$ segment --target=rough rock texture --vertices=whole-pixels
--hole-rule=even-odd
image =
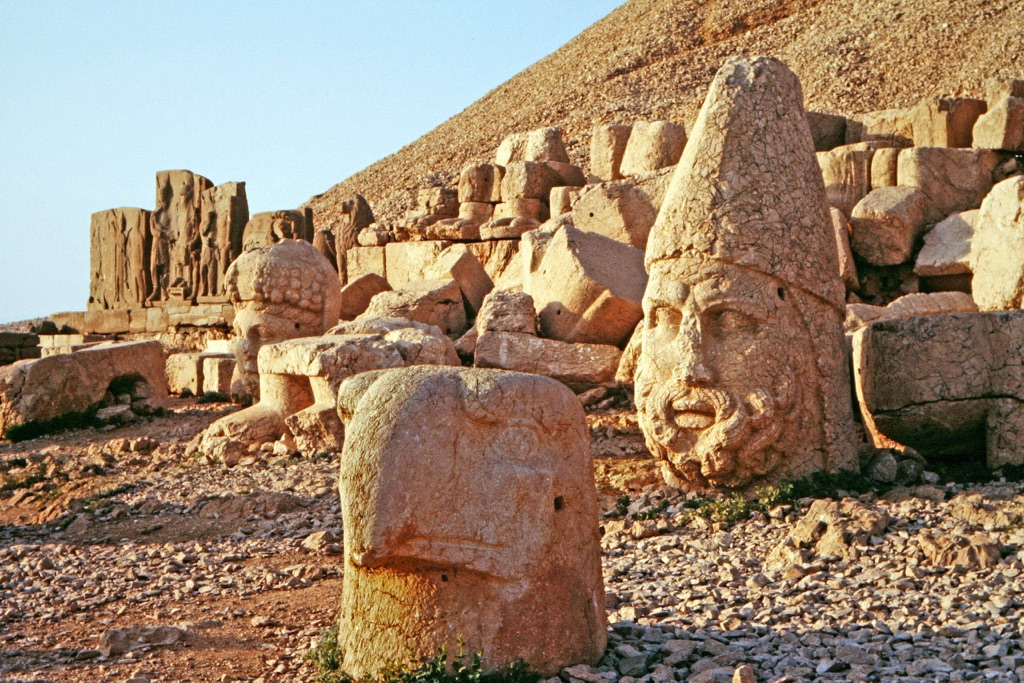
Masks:
[[[108,392],[127,393],[135,400],[145,400],[147,410],[164,406],[168,392],[165,371],[165,352],[158,341],[101,344],[84,350],[25,361],[0,368],[0,436],[11,428],[31,422],[44,422],[70,414],[91,411],[100,406]],[[137,388],[138,384],[147,385],[148,391]]]
[[[382,220],[397,220],[415,197],[410,191],[436,170],[456,175],[467,162],[488,160],[505,135],[560,121],[573,163],[584,164],[593,128],[603,124],[628,124],[640,118],[693,122],[704,98],[709,79],[727,57],[737,54],[773,54],[790,64],[803,83],[808,108],[821,112],[850,114],[888,107],[906,107],[943,92],[981,96],[985,78],[1020,78],[1020,67],[1006,55],[1024,54],[1024,37],[1019,30],[1019,10],[1014,2],[998,4],[985,0],[966,0],[956,5],[956,21],[950,18],[948,5],[931,2],[909,2],[898,6],[843,0],[757,0],[741,3],[707,3],[696,0],[632,0],[611,13],[558,50],[497,87],[474,104],[407,146],[312,200],[318,223],[330,221],[342,199],[363,190]]]
[[[497,148],[495,155],[495,164],[505,167],[512,163],[521,161],[538,162],[551,161],[555,162],[568,163],[569,159],[562,137],[562,130],[557,127],[546,127],[526,132],[514,133],[506,137]]]
[[[354,319],[367,309],[373,297],[381,292],[390,291],[391,287],[385,278],[375,273],[366,273],[349,281],[340,291],[341,301],[341,307],[338,319],[345,321]]]
[[[546,376],[562,382],[575,391],[580,391],[602,384],[610,383],[614,380],[622,352],[617,347],[603,344],[568,343],[552,339],[543,339],[530,334],[499,331],[481,331],[476,341],[474,363],[477,368],[496,368]]]
[[[572,207],[572,224],[580,230],[606,236],[642,250],[646,245],[651,226],[653,225],[671,179],[671,168],[636,178],[601,183],[584,187]]]
[[[500,195],[501,179],[504,172],[503,167],[487,163],[483,164],[470,164],[465,167],[460,174],[458,190],[459,190],[458,198],[461,203],[494,203],[500,201]]]
[[[954,213],[936,225],[925,234],[922,247],[917,256],[914,269],[915,274],[922,276],[937,276],[971,274],[972,243],[979,213],[978,209]]]
[[[365,312],[356,319],[381,317],[386,318],[401,318],[438,327],[447,335],[455,339],[465,332],[467,325],[466,313],[461,290],[456,280],[445,279],[443,280],[423,280],[409,283],[395,290],[380,293],[374,296]]]
[[[640,303],[646,282],[646,275],[643,268],[643,252],[637,249],[600,235],[581,231],[571,226],[563,226],[551,233],[540,252],[532,250],[525,263],[523,290],[533,297],[543,334],[547,337],[566,342],[608,344],[623,347],[642,315]]]
[[[243,235],[243,251],[267,247],[284,239],[304,240],[312,242],[311,226],[307,226],[307,215],[301,210],[279,210],[254,214],[249,220],[245,227]],[[309,233],[309,240],[305,239]]]
[[[593,176],[603,181],[617,180],[622,178],[621,163],[632,129],[631,125],[601,125],[592,130],[589,153],[590,171]]]
[[[848,304],[844,328],[847,333],[852,333],[871,323],[876,321],[927,315],[939,315],[951,313],[977,312],[978,308],[970,294],[962,292],[934,292],[932,293],[913,293],[902,296],[885,306],[876,306],[865,304]]]
[[[501,291],[492,291],[485,299],[477,317],[475,325],[478,332],[491,331],[502,331],[522,333],[537,336],[536,315],[533,300],[528,294],[523,292]]]
[[[882,187],[871,191],[852,209],[850,223],[852,228],[851,245],[853,251],[873,265],[895,265],[908,261],[925,226],[924,215],[927,198],[919,189],[906,187]]]
[[[426,271],[443,251],[452,244],[447,241],[424,241],[422,242],[398,242],[390,243],[384,248],[388,282],[394,288],[398,288],[410,282],[427,279]]]
[[[305,240],[282,239],[274,245],[246,251],[231,264],[226,275],[226,290],[235,309],[233,325],[236,342],[236,374],[232,384],[232,393],[244,400],[259,399],[258,352],[263,345],[293,338],[319,335],[338,321],[341,303],[338,275],[325,256]]]
[[[840,273],[847,291],[853,291],[859,289],[859,283],[857,271],[850,243],[851,228],[842,211],[836,208],[831,208],[830,213],[838,251]]]
[[[912,145],[914,107],[896,107],[888,109],[873,111],[850,115],[847,120],[846,133],[846,142],[849,144],[861,142],[881,142],[892,146],[903,147]]]
[[[968,98],[928,98],[919,103],[913,112],[913,141],[915,147],[948,147],[967,148],[972,147],[972,130],[979,116],[985,113],[987,107],[985,100]]]
[[[999,155],[991,150],[931,147],[901,150],[898,162],[898,182],[900,186],[920,188],[925,196],[925,222],[936,223],[954,212],[978,208],[994,183],[992,174],[999,162]]]
[[[855,467],[854,431],[849,396],[849,378],[841,324],[845,297],[825,190],[804,113],[799,80],[783,63],[771,57],[729,59],[716,75],[649,239],[645,260],[651,278],[644,296],[642,351],[635,377],[638,414],[650,451],[658,458],[667,481],[688,489],[744,489],[778,478],[798,478],[813,472]]]
[[[1017,97],[1006,97],[999,101],[991,103],[991,107],[989,111],[978,119],[974,126],[973,132],[974,138],[974,146],[982,148],[1011,151],[1024,151],[1024,99]]]
[[[871,188],[889,187],[898,185],[898,166],[899,148],[881,148],[875,150],[871,160],[871,171],[870,184]]]
[[[493,288],[493,281],[481,264],[479,260],[470,250],[468,246],[459,244],[450,246],[440,253],[435,260],[423,269],[425,279],[453,279],[458,285],[461,291],[467,315],[472,316],[479,310],[484,298]]]
[[[218,394],[224,396],[229,395],[231,390],[231,382],[237,359],[232,355],[203,355],[202,360],[202,373],[203,379],[202,394]]]
[[[984,450],[990,467],[1024,463],[1024,376],[1020,362],[1024,332],[1024,311],[1001,313],[965,313],[905,318],[874,323],[854,335],[853,354],[857,393],[866,427],[873,436],[879,434],[919,451],[923,456],[968,455]]]
[[[150,232],[151,212],[136,208],[118,208],[92,214],[90,226],[90,290],[88,304],[90,310],[139,307],[144,304],[152,292],[149,270],[150,256],[145,245],[152,240]]]
[[[582,409],[574,396],[557,382],[535,376],[460,368],[412,368],[361,375],[342,385],[337,404],[347,432],[340,480],[345,560],[338,642],[344,671],[357,678],[377,674],[383,662],[402,664],[433,656],[439,647],[482,653],[486,669],[522,660],[549,677],[566,665],[596,663],[605,649],[606,633],[597,501],[588,435]]]
[[[1005,310],[1021,308],[1024,303],[1024,177],[1016,176],[998,183],[984,200],[975,225],[975,233],[972,241],[971,256],[974,278],[972,282],[974,298],[981,310]]]
[[[459,365],[459,359],[451,339],[445,335],[438,327],[399,318],[378,318],[364,317],[358,320],[340,324],[328,331],[328,334],[342,335],[361,334],[374,334],[382,336],[387,342],[395,346],[407,366],[427,364],[444,365]]]
[[[820,166],[826,190],[828,203],[833,207],[840,209],[848,218],[854,206],[870,192],[872,185],[872,161],[875,150],[858,143],[818,153],[817,160]]]
[[[674,165],[678,162],[686,142],[686,134],[683,126],[669,121],[636,121],[633,125],[620,165],[620,173],[627,177],[639,175]]]

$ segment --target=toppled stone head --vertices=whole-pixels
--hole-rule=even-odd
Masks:
[[[231,264],[226,274],[226,291],[235,308],[234,325],[237,364],[231,392],[242,399],[253,400],[259,397],[258,351],[264,345],[293,338],[321,335],[337,322],[340,309],[340,289],[335,271],[325,257],[307,241],[285,239],[273,245],[245,252]]]
[[[644,316],[640,357],[635,378],[639,419],[651,452],[661,460],[663,474],[670,484],[691,490],[725,489],[745,490],[762,483],[854,466],[855,451],[847,365],[841,326],[844,291],[824,188],[803,108],[801,88],[795,75],[779,60],[764,57],[730,59],[716,75],[651,234],[644,259],[650,279],[643,300]]]
[[[340,385],[338,404],[346,434],[340,481],[345,541],[344,580],[339,638],[345,672],[356,678],[376,675],[385,664],[405,665],[444,646],[482,652],[487,667],[499,667],[521,659],[548,676],[571,664],[595,662],[602,654],[606,641],[596,496],[587,430],[579,401],[559,382],[538,376],[490,370],[426,366],[359,374]]]

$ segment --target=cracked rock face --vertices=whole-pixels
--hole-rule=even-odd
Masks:
[[[347,434],[341,461],[340,489],[344,529],[344,575],[339,638],[345,672],[358,679],[375,675],[385,662],[400,664],[434,655],[439,647],[483,654],[487,668],[505,666],[520,658],[547,676],[571,664],[597,662],[606,642],[603,583],[601,578],[597,499],[585,420],[578,399],[560,383],[542,377],[490,370],[417,367],[360,374],[341,384],[338,406]]]
[[[853,467],[855,456],[849,385],[841,328],[844,289],[824,187],[803,110],[801,89],[795,75],[780,61],[770,58],[734,58],[716,76],[650,236],[645,259],[650,278],[643,302],[644,320],[636,384],[639,418],[651,452],[660,460],[667,483],[690,490],[747,489],[764,482]]]

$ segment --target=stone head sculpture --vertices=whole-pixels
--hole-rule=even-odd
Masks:
[[[660,460],[667,483],[691,490],[746,490],[763,483],[856,466],[848,368],[841,325],[844,308],[844,291],[824,188],[802,104],[802,92],[796,76],[779,60],[762,57],[730,59],[716,75],[651,233],[644,258],[650,277],[643,301],[644,315],[640,358],[635,376],[637,408],[649,449]]]
[[[548,676],[573,663],[594,662],[602,655],[606,641],[596,496],[588,434],[579,402],[564,385],[544,377],[499,371],[431,366],[412,367],[359,374],[340,385],[338,408],[346,430],[340,481],[345,537],[344,581],[339,638],[345,672],[357,678],[375,675],[386,664],[402,665],[446,646],[453,653],[461,642],[468,652],[482,651],[486,667],[499,667],[521,659]]]
[[[340,290],[335,272],[325,257],[307,241],[286,239],[272,245],[245,252],[232,263],[225,276],[225,288],[235,308],[233,325],[236,338],[236,373],[231,392],[243,399],[259,398],[258,352],[263,345],[298,337],[318,336],[337,323],[340,309]]]

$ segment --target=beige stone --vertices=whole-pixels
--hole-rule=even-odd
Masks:
[[[485,271],[492,280],[496,282],[510,267],[518,253],[520,245],[518,240],[513,241],[491,241],[467,244],[468,248],[477,258],[483,266]]]
[[[466,313],[461,290],[458,283],[452,279],[422,280],[408,283],[391,291],[383,292],[374,296],[368,308],[360,317],[395,317],[436,326],[453,339],[462,335],[467,328]]]
[[[438,327],[399,318],[382,318],[364,317],[358,320],[342,323],[330,330],[328,334],[343,335],[363,335],[368,334],[379,335],[396,349],[402,358],[405,365],[459,365],[460,361],[451,339],[445,335]]]
[[[350,257],[349,253],[359,242],[359,235],[375,223],[375,218],[368,202],[360,193],[340,203],[338,216],[330,226],[330,230],[334,236],[334,249],[339,277],[342,283],[346,283],[358,276],[353,274],[349,263]],[[382,236],[379,231],[375,231],[375,241],[379,242]]]
[[[339,319],[343,321],[352,320],[365,311],[375,295],[392,289],[385,278],[375,273],[367,273],[352,280],[341,289],[341,305]]]
[[[501,184],[501,196],[504,203],[516,199],[536,199],[546,201],[552,187],[564,184],[561,174],[549,164],[540,162],[516,161],[506,166],[505,174]]]
[[[846,349],[841,326],[845,295],[825,191],[804,112],[799,80],[783,63],[771,57],[729,59],[714,79],[649,239],[645,259],[650,278],[645,294],[641,357],[635,375],[637,414],[649,448],[670,484],[691,490],[723,489],[747,490],[769,481],[798,478],[817,472],[857,467]]]
[[[90,226],[90,288],[88,306],[90,310],[142,307],[152,294],[152,288],[149,276],[149,253],[145,246],[151,239],[150,231],[151,213],[142,209],[132,208],[118,208],[92,214]]]
[[[573,207],[573,225],[580,230],[606,236],[642,250],[646,247],[648,235],[656,217],[671,177],[671,170],[666,169],[647,176],[586,186],[581,192]]]
[[[386,229],[369,226],[359,231],[357,238],[357,245],[367,247],[375,247],[384,246],[391,241],[393,237],[393,233]]]
[[[828,151],[845,143],[847,120],[845,116],[824,113],[812,111],[806,111],[805,113],[813,140],[815,151]]]
[[[859,287],[859,281],[856,267],[850,243],[850,235],[852,230],[844,215],[839,209],[831,208],[830,213],[838,250],[840,273],[847,291],[856,291]]]
[[[505,331],[533,335],[537,334],[536,314],[532,297],[523,292],[518,292],[497,290],[489,293],[484,300],[475,323],[475,327],[478,332],[495,331]]]
[[[518,239],[527,232],[537,229],[541,224],[539,220],[522,216],[496,218],[486,223],[480,227],[480,234],[481,240],[488,241]]]
[[[1024,79],[991,78],[986,80],[984,84],[987,103],[991,106],[996,103],[1007,97],[1024,98]]]
[[[424,269],[424,278],[432,280],[452,279],[457,283],[461,291],[467,315],[473,316],[480,308],[485,296],[493,289],[493,282],[477,258],[465,244],[451,245],[438,254],[437,258]]]
[[[850,223],[852,228],[851,245],[853,251],[873,265],[883,266],[900,264],[910,259],[925,224],[924,215],[926,198],[920,189],[904,187],[883,187],[871,191],[852,210]]]
[[[346,382],[339,391],[338,408],[347,432],[340,479],[345,557],[338,643],[342,670],[357,679],[376,675],[385,661],[401,667],[435,655],[438,649],[482,653],[485,668],[503,667],[519,660],[546,677],[569,665],[597,663],[606,645],[604,595],[601,573],[597,499],[587,428],[578,399],[556,382],[535,376],[460,368],[409,368],[363,375]]]
[[[816,153],[817,159],[825,185],[828,204],[839,209],[849,218],[853,208],[871,190],[872,172],[872,160],[876,150],[859,145],[844,145],[825,152]]]
[[[197,396],[202,393],[203,381],[203,362],[201,353],[177,353],[168,355],[165,367],[168,391],[173,394],[187,394]]]
[[[149,300],[166,300],[171,287],[183,288],[190,293],[197,291],[199,272],[200,250],[196,248],[200,243],[200,226],[203,221],[202,210],[202,194],[214,185],[209,179],[187,170],[159,171],[156,176],[156,203],[150,226],[149,282],[152,289]]]
[[[495,153],[495,163],[500,166],[506,167],[511,163],[519,161],[530,161],[534,162],[551,161],[565,163],[570,161],[563,142],[561,129],[557,127],[548,127],[527,132],[513,134],[504,139]]]
[[[263,345],[292,338],[319,335],[338,321],[341,304],[340,289],[336,273],[326,258],[309,243],[301,240],[283,239],[274,245],[247,251],[232,263],[226,275],[226,290],[234,307],[233,331],[236,338],[236,375],[231,392],[244,401],[258,399],[260,387],[257,362],[259,350]]]
[[[500,190],[504,169],[496,164],[472,164],[465,166],[460,175],[458,190],[458,200],[462,203],[494,203],[500,201]]]
[[[165,355],[162,345],[155,341],[142,342],[106,343],[70,353],[54,355],[0,367],[0,435],[6,434],[8,430],[29,423],[47,422],[70,414],[93,411],[100,407],[108,393],[129,394],[132,399],[132,409],[146,412],[166,405],[167,387],[165,372]]]
[[[876,306],[864,304],[848,304],[844,328],[847,333],[852,333],[873,322],[918,316],[954,313],[977,312],[978,308],[970,294],[962,292],[933,292],[907,294],[896,299],[885,306]]]
[[[988,467],[995,468],[1008,464],[1024,464],[1024,410],[1024,377],[1020,363],[1024,333],[1024,312],[1017,310],[1008,312],[968,313],[912,317],[873,323],[854,335],[853,354],[858,399],[868,432],[911,447],[926,457],[949,456],[972,456],[985,451]]]
[[[522,217],[539,223],[549,219],[549,209],[543,200],[535,198],[512,198],[494,206],[493,221]]]
[[[473,202],[467,201],[460,204],[459,213],[459,218],[462,219],[476,222],[481,224],[491,219],[494,213],[494,204],[483,202]]]
[[[202,297],[222,296],[224,292],[224,277],[230,264],[242,251],[244,230],[250,216],[244,182],[229,182],[205,190],[200,197],[200,219],[198,234],[201,244],[198,262],[198,276],[195,280],[195,295]]]
[[[468,241],[479,241],[481,221],[474,219],[452,218],[439,220],[423,230],[427,240]]]
[[[591,135],[590,152],[590,169],[592,174],[601,181],[617,180],[623,178],[620,168],[623,156],[633,127],[626,125],[603,125],[594,128]]]
[[[635,372],[638,365],[642,348],[643,329],[644,327],[642,321],[636,328],[634,332],[622,353],[616,372],[615,377],[616,382],[620,384],[633,385]]]
[[[925,212],[925,222],[937,223],[954,212],[978,208],[993,185],[992,174],[999,162],[999,155],[991,150],[930,147],[922,147],[901,150],[898,162],[898,180],[900,186],[920,188],[926,197]]]
[[[979,209],[954,213],[936,225],[924,236],[923,245],[916,259],[914,273],[920,276],[942,276],[967,274],[971,273],[971,258],[972,242]]]
[[[389,243],[385,248],[386,274],[389,284],[396,289],[411,282],[427,279],[426,271],[442,252],[452,244],[448,241],[425,241],[423,242],[399,242]]]
[[[881,148],[875,150],[871,158],[871,169],[870,186],[873,189],[898,186],[898,166],[899,148]]]
[[[846,144],[861,142],[878,141],[888,142],[899,147],[913,145],[913,129],[914,107],[888,109],[852,115],[847,118],[846,133]]]
[[[249,220],[244,229],[243,238],[243,252],[270,246],[284,239],[301,240],[306,231],[305,214],[299,210],[280,210],[254,214]]]
[[[349,249],[346,255],[347,261],[348,279],[353,280],[370,273],[376,274],[382,277],[387,277],[386,258],[386,248],[382,247],[356,247]]]
[[[562,382],[575,391],[582,391],[595,386],[613,382],[622,352],[617,347],[603,344],[567,343],[552,339],[543,339],[530,334],[499,331],[483,331],[478,333],[475,350],[474,363],[477,368],[496,368],[547,376]]]
[[[991,104],[988,112],[977,119],[973,129],[974,147],[1011,151],[1024,151],[1024,97],[1007,97]]]
[[[986,104],[984,100],[966,98],[928,98],[920,102],[912,111],[913,144],[918,147],[947,147],[968,148],[972,146],[972,130],[977,120],[986,110]]]
[[[217,394],[228,396],[231,390],[231,382],[236,362],[234,355],[215,355],[205,354],[202,359],[203,381],[202,394]]]
[[[567,342],[607,344],[623,347],[642,316],[640,304],[646,279],[643,267],[643,252],[598,234],[584,232],[570,226],[565,226],[555,230],[543,250],[543,255],[528,265],[523,287],[525,292],[533,297],[544,336]]]
[[[583,188],[582,186],[559,186],[551,188],[548,201],[549,211],[552,216],[557,216],[571,212],[572,207]]]
[[[633,125],[620,166],[620,173],[626,177],[639,175],[677,164],[686,143],[686,134],[683,126],[669,121],[637,121]]]
[[[1024,307],[1024,177],[1016,176],[1007,179],[996,185],[984,200],[975,225],[971,257],[974,275],[972,284],[974,298],[981,310],[988,311],[1017,309]]]

